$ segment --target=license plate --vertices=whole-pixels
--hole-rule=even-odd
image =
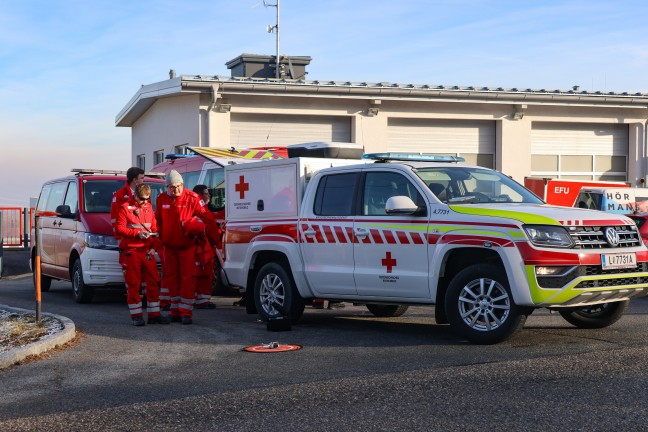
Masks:
[[[601,257],[602,269],[605,270],[609,269],[628,268],[633,268],[637,266],[636,257],[636,253],[618,253],[616,254],[602,254]]]

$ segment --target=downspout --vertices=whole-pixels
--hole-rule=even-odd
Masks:
[[[211,100],[206,113],[205,128],[205,138],[201,143],[200,147],[210,147],[210,119],[212,110],[216,107],[220,95],[218,93],[219,87],[218,83],[211,86],[210,96],[211,94]]]

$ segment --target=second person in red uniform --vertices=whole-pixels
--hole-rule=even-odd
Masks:
[[[171,170],[166,176],[167,192],[160,195],[157,200],[156,213],[156,218],[163,248],[164,260],[163,273],[171,299],[170,313],[172,321],[192,324],[192,315],[195,298],[195,274],[196,242],[194,237],[186,233],[184,226],[192,217],[197,216],[205,223],[208,229],[216,225],[213,216],[204,203],[196,193],[185,189],[182,177],[177,171]]]

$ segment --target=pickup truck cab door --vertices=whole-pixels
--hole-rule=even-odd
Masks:
[[[356,185],[361,173],[353,172],[351,173],[339,173],[323,176],[320,180],[313,200],[307,200],[314,205],[307,205],[299,223],[299,231],[300,247],[304,264],[305,275],[314,294],[321,297],[329,295],[356,295],[354,276],[354,237],[353,233]]]
[[[401,298],[429,298],[429,267],[427,233],[428,228],[427,205],[423,196],[411,180],[401,173],[384,171],[366,171],[361,186],[361,209],[354,223],[353,234],[357,240],[354,244],[354,274],[358,295],[362,297],[374,296],[384,298],[394,297]],[[422,209],[413,215],[388,215],[385,210],[386,200],[394,196],[407,196]]]

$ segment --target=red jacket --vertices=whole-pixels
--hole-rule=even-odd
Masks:
[[[122,204],[118,212],[115,225],[116,233],[120,238],[120,247],[122,250],[131,249],[142,249],[147,250],[151,248],[158,249],[159,241],[157,238],[152,236],[146,239],[140,239],[138,235],[141,231],[157,233],[157,225],[152,206],[149,202],[144,203],[141,207],[136,203],[132,201]]]
[[[113,194],[113,199],[112,199],[110,215],[111,220],[111,224],[116,235],[116,226],[115,226],[118,214],[123,204],[129,202],[132,198],[132,192],[130,187],[128,183],[126,183],[125,186],[120,189]]]
[[[173,250],[181,250],[189,247],[195,245],[195,238],[192,236],[187,236],[183,229],[183,224],[194,216],[201,218],[206,225],[209,232],[218,229],[212,214],[204,203],[197,194],[184,188],[182,193],[176,200],[167,193],[160,194],[157,199],[156,212],[156,218],[162,244],[166,247]]]

